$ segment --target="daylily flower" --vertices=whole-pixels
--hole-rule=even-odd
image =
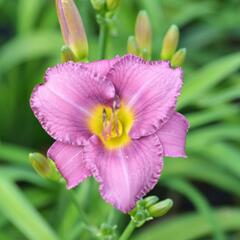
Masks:
[[[33,112],[49,135],[56,140],[48,151],[48,156],[54,161],[62,176],[66,179],[68,188],[73,188],[89,176],[94,176],[100,184],[100,193],[105,200],[123,212],[127,212],[133,208],[137,200],[141,198],[156,185],[163,167],[163,156],[178,157],[185,157],[185,140],[188,127],[188,123],[184,116],[175,111],[177,97],[179,96],[182,84],[182,73],[180,68],[172,69],[168,62],[160,61],[147,62],[133,55],[127,55],[123,57],[117,57],[111,60],[102,60],[90,63],[79,63],[67,62],[48,69],[45,76],[45,82],[34,89],[30,101]]]

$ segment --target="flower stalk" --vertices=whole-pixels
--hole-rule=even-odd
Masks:
[[[100,28],[99,43],[99,59],[104,59],[106,57],[106,53],[107,45],[108,41],[109,29],[104,19],[100,24]]]
[[[79,214],[79,215],[84,223],[87,225],[91,225],[91,223],[87,215],[80,206],[78,202],[77,196],[76,195],[74,191],[75,190],[71,190],[66,192],[69,193],[69,196],[72,202],[76,208]]]
[[[108,40],[110,34],[115,35],[116,33],[115,24],[115,13],[119,5],[120,1],[121,0],[91,0],[91,3],[96,12],[96,18],[100,28],[99,35],[99,59],[103,59],[106,57],[106,53]]]
[[[122,234],[119,239],[120,240],[128,240],[134,231],[136,227],[136,224],[131,220]]]
[[[136,228],[141,227],[144,223],[153,219],[154,218],[163,216],[171,209],[173,205],[173,201],[170,199],[166,199],[162,201],[158,202],[159,198],[156,196],[150,196],[146,198],[138,201],[135,208],[129,213],[131,217],[131,220],[124,231],[123,232],[119,239],[120,240],[128,240]]]

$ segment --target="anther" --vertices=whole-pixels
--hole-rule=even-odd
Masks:
[[[107,123],[107,113],[105,108],[104,107],[102,114],[103,127],[105,128]]]

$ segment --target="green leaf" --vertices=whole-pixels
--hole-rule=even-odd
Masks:
[[[204,93],[208,90],[215,86],[217,83],[221,81],[229,75],[237,70],[240,66],[240,53],[238,52],[221,58],[212,62],[201,69],[192,74],[191,78],[186,81],[184,85],[182,94],[179,100],[178,105],[179,108],[185,107],[186,105],[191,104],[197,101],[198,99],[203,98]]]
[[[222,167],[223,167],[237,177],[240,178],[240,164],[239,160],[240,152],[239,148],[233,146],[228,143],[218,142],[212,144],[209,148],[204,148],[204,151],[202,151],[202,155]],[[201,151],[201,149],[198,150]]]
[[[239,108],[238,106],[230,105],[224,105],[220,107],[219,106],[202,111],[195,112],[188,114],[186,114],[187,119],[189,120],[191,129],[195,127],[198,127],[204,124],[206,124],[210,122],[222,120],[230,117],[234,115],[239,114]]]
[[[12,144],[0,143],[0,159],[3,160],[8,161],[6,162],[28,165],[30,164],[28,156],[30,152],[35,152],[31,149],[28,149],[18,146]]]
[[[204,182],[220,188],[235,195],[240,196],[239,179],[233,176],[215,164],[211,162],[204,161],[204,159],[196,159],[191,156],[187,160],[179,161],[179,159],[166,158],[165,163],[165,169],[160,179],[170,179],[174,176],[182,177],[196,180]]]
[[[198,100],[198,104],[203,107],[214,106],[218,106],[223,103],[229,102],[235,99],[239,98],[240,86],[240,84],[235,84],[234,86],[218,91],[213,91],[209,93],[207,93],[205,97]]]
[[[39,214],[32,206],[24,196],[20,190],[12,183],[6,180],[0,175],[0,190],[1,196],[0,207],[0,211],[30,240],[41,240],[45,239],[52,240],[57,240],[58,238],[51,228],[44,220]]]
[[[201,146],[207,146],[211,143],[218,141],[225,140],[239,141],[240,139],[240,126],[236,124],[216,124],[218,125],[210,126],[193,131],[189,132],[187,140],[187,148],[196,150]]]
[[[32,188],[27,188],[23,191],[28,200],[29,199],[34,206],[34,207],[39,208],[46,207],[50,205],[48,204],[54,203],[55,205],[56,197],[56,193],[52,191],[46,191],[45,189],[41,189],[37,188],[35,186]]]
[[[221,240],[226,239],[222,230],[219,225],[219,223],[218,219],[216,219],[211,207],[208,203],[207,199],[190,183],[184,179],[176,178],[172,177],[174,178],[167,179],[167,181],[161,181],[160,183],[165,185],[183,194],[194,204],[197,209],[205,218],[211,227],[214,236],[216,240]]]
[[[11,236],[8,236],[10,235],[6,232],[2,232],[1,230],[0,235],[0,239],[8,240],[12,240]]]
[[[18,5],[18,13],[17,28],[19,33],[25,33],[30,32],[33,28],[41,12],[42,8],[45,3],[45,0],[31,1],[33,0],[19,0]]]
[[[169,239],[180,240],[189,240],[198,239],[202,237],[206,236],[212,233],[211,225],[205,220],[205,217],[198,213],[191,213],[189,214],[183,214],[173,218],[170,218],[157,224],[149,225],[149,227],[140,232],[133,237],[132,240],[147,240],[149,239],[154,240],[158,240],[162,239],[165,240]],[[218,219],[221,228],[225,231],[239,231],[240,225],[240,208],[221,208],[213,210],[216,219]]]
[[[0,52],[0,57],[1,55],[0,62],[0,74],[4,73],[19,64],[23,62],[32,60],[37,58],[46,57],[54,57],[60,52],[60,48],[62,43],[61,37],[59,33],[51,32],[35,32],[30,34],[22,36],[18,36],[9,41],[1,47]]]

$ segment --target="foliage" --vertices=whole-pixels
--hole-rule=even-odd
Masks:
[[[108,58],[126,53],[128,36],[134,33],[135,20],[139,10],[146,9],[149,15],[153,29],[153,58],[158,59],[160,54],[161,40],[168,27],[173,23],[179,25],[181,32],[180,46],[189,49],[185,66],[185,85],[177,109],[186,115],[191,124],[187,146],[188,159],[165,159],[165,166],[163,174],[154,192],[161,199],[167,196],[174,198],[175,206],[169,219],[154,222],[138,231],[133,239],[141,240],[168,239],[184,240],[191,239],[238,239],[240,227],[240,209],[238,205],[240,198],[240,125],[239,103],[240,91],[240,54],[238,46],[240,42],[239,19],[240,6],[237,0],[222,1],[218,0],[206,0],[202,1],[186,0],[179,1],[169,0],[136,0],[132,1],[122,0],[117,16],[116,24],[107,53]],[[8,1],[0,0],[0,146],[0,239],[68,239],[94,239],[95,229],[84,224],[66,193],[64,184],[57,184],[43,180],[33,171],[28,160],[28,153],[35,149],[45,152],[51,141],[41,128],[31,112],[28,101],[33,87],[37,82],[41,82],[45,70],[59,61],[59,52],[63,43],[61,38],[53,1],[43,0],[22,0]],[[87,214],[89,220],[98,226],[107,219],[110,207],[100,199],[97,189],[99,187],[90,178],[76,190],[78,203]],[[89,0],[78,0],[78,4],[88,36],[91,60],[97,59],[97,45],[98,29],[92,8]],[[115,213],[114,222],[118,224],[120,230],[124,227],[127,219],[119,213]]]

